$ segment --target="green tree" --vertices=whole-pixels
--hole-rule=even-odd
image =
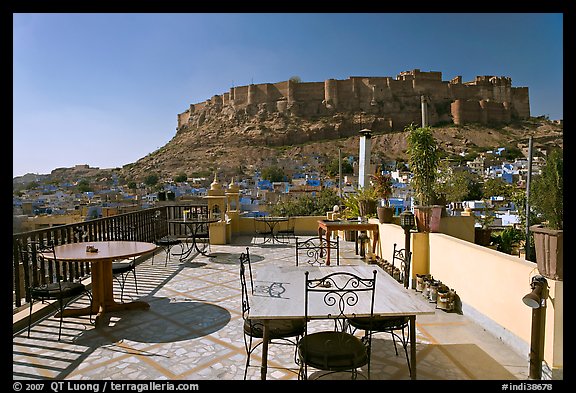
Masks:
[[[461,202],[469,195],[472,183],[474,182],[474,175],[467,171],[456,170],[449,167],[447,162],[442,162],[440,166],[440,171],[436,185],[436,193],[444,196],[447,202]]]
[[[187,173],[180,172],[182,173],[178,173],[173,179],[174,181],[178,183],[187,181],[188,177],[186,174]]]
[[[525,156],[522,152],[518,147],[514,146],[508,146],[502,153],[502,158],[508,161],[513,161],[518,158],[522,158]]]
[[[92,187],[90,185],[89,181],[85,179],[83,179],[79,181],[77,185],[77,190],[80,192],[89,192],[93,191]]]
[[[325,171],[328,176],[334,177],[339,175],[339,160],[340,159],[336,158],[330,161],[325,167]],[[353,167],[347,159],[343,159],[342,162],[342,174],[349,174],[353,173]]]
[[[327,211],[332,211],[334,205],[338,205],[340,201],[338,196],[334,190],[330,189],[324,189],[315,196],[307,194],[302,196],[285,201],[280,201],[272,207],[271,212],[272,215],[286,216],[312,216],[317,215],[324,216]]]
[[[158,183],[159,179],[159,176],[156,174],[150,174],[146,176],[144,180],[145,185],[150,186],[150,187],[154,186]]]
[[[490,178],[485,181],[482,189],[484,198],[489,198],[495,196],[502,196],[507,199],[511,197],[513,192],[513,186],[507,183],[501,178]]]
[[[37,181],[33,181],[28,183],[27,182],[25,189],[30,190],[31,190],[35,189],[39,187],[39,183]]]
[[[496,235],[495,244],[497,244],[497,250],[509,254],[511,254],[514,248],[518,246],[524,239],[524,235],[522,231],[516,228],[508,227]]]
[[[132,190],[135,190],[137,187],[137,183],[135,181],[131,181],[127,183],[127,187]]]
[[[262,179],[271,181],[272,182],[279,182],[284,181],[285,175],[284,170],[276,166],[269,166],[271,167],[264,168],[261,173],[261,175]]]

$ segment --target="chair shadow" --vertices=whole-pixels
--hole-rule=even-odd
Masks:
[[[146,299],[150,305],[150,311],[136,312],[109,313],[108,318],[108,324],[98,329],[92,329],[81,333],[74,343],[94,348],[120,342],[157,343],[166,343],[190,340],[211,334],[223,328],[229,323],[231,316],[230,312],[224,308],[213,304],[196,301],[182,297],[167,298],[163,297]]]
[[[417,380],[518,380],[515,376],[499,362],[486,353],[483,349],[474,344],[429,344],[417,343]],[[387,338],[372,338],[371,380],[410,380],[410,376],[404,353],[400,344],[398,342],[398,355],[395,354],[394,347],[392,340]],[[350,380],[352,375],[348,372],[329,373],[325,371],[309,370],[309,379],[332,380]],[[357,379],[362,380],[367,379],[366,366],[359,370]]]
[[[239,265],[239,260],[241,253],[235,253],[218,252],[210,254],[210,262],[214,263],[225,264]],[[250,259],[251,263],[256,263],[265,259],[263,256],[257,254],[253,254],[250,250]]]

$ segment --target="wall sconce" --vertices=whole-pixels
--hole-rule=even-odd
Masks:
[[[531,286],[532,290],[529,294],[525,295],[522,299],[525,304],[530,307],[534,309],[539,308],[544,305],[545,299],[544,292],[548,285],[546,280],[542,275],[537,275],[532,278],[531,282]]]

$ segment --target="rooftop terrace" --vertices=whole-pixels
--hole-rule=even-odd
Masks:
[[[249,246],[256,277],[258,267],[266,264],[295,265],[294,241],[288,245],[255,245],[251,236],[238,236],[228,245],[211,245],[211,257],[196,255],[182,263],[173,255],[165,267],[162,250],[155,258],[153,266],[151,255],[137,266],[138,294],[131,277],[127,281],[124,300],[141,299],[150,303],[150,310],[112,313],[108,326],[96,329],[88,317],[64,318],[62,341],[58,342],[58,319],[50,316],[33,325],[28,339],[26,330],[13,335],[13,379],[104,380],[242,380],[246,353],[243,342],[239,272],[239,255]],[[504,342],[482,328],[466,315],[436,309],[435,314],[416,317],[418,380],[527,380],[529,371],[527,356],[521,356]],[[372,380],[409,380],[408,367],[401,351],[396,357],[391,335],[380,333],[373,337]],[[268,361],[268,380],[297,380],[297,367],[293,359],[293,347],[270,345]],[[354,242],[341,241],[341,264],[361,264],[366,263],[354,252]],[[260,349],[253,356],[247,379],[260,379]],[[88,299],[84,296],[68,307],[86,306]],[[336,375],[331,378],[349,379],[349,375]],[[119,300],[119,288],[115,287],[115,293]]]

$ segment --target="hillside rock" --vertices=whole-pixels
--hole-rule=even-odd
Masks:
[[[278,165],[289,171],[305,165],[318,165],[329,161],[337,156],[340,148],[345,156],[358,154],[359,130],[366,128],[373,130],[372,154],[387,159],[406,159],[406,131],[384,131],[383,120],[375,116],[358,113],[338,113],[325,116],[303,117],[261,111],[253,115],[222,112],[206,115],[201,119],[181,127],[171,141],[161,148],[132,164],[124,166],[121,172],[126,178],[142,178],[152,172],[170,178],[179,173],[185,173],[190,176],[211,176],[215,172],[226,179],[232,176],[251,176],[254,169],[262,169],[271,165]],[[473,124],[456,126],[433,127],[433,132],[441,148],[449,154],[457,154],[501,147],[528,148],[528,135],[533,135],[534,148],[563,147],[563,126],[542,118],[531,118],[495,128]]]

